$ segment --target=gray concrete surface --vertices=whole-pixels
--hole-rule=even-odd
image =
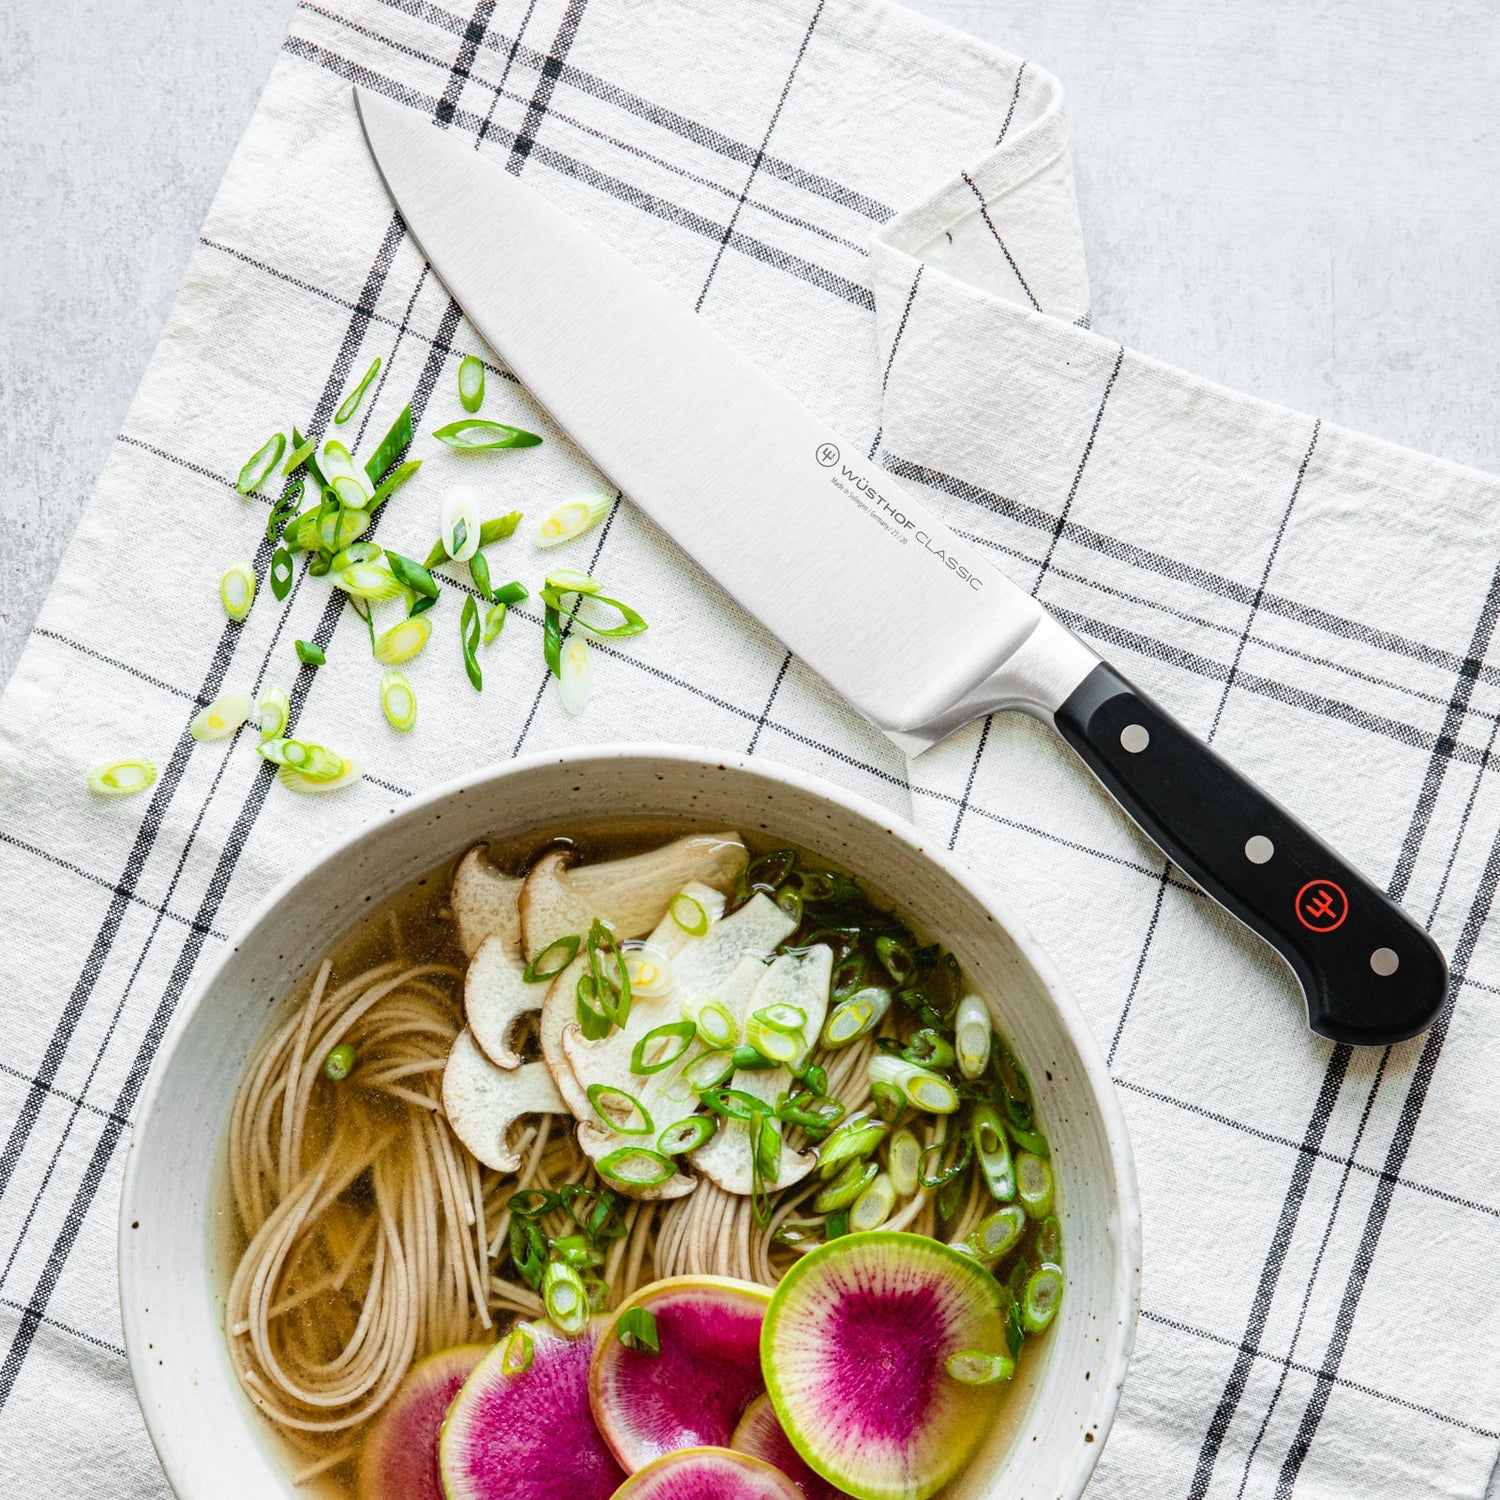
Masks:
[[[1070,96],[1077,172],[1100,331],[1212,378],[1463,462],[1500,467],[1500,362],[1493,347],[1500,318],[1500,23],[1489,0],[1452,0],[1442,7],[1340,0],[918,0],[918,8],[1023,53],[1062,78]],[[287,0],[10,0],[0,8],[0,446],[0,684],[8,677],[75,520],[155,341],[216,183],[250,112],[293,8]]]

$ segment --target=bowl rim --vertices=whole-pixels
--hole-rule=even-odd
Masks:
[[[146,1418],[142,1386],[151,1384],[145,1336],[128,1296],[138,1241],[130,1234],[141,1154],[134,1148],[150,1131],[162,1089],[189,1021],[237,954],[245,936],[265,922],[306,879],[393,819],[419,818],[427,808],[483,783],[552,765],[650,758],[768,778],[842,807],[881,826],[966,889],[992,915],[1034,971],[1076,1051],[1103,1129],[1117,1189],[1113,1215],[1119,1228],[1111,1282],[1120,1306],[1122,1335],[1100,1386],[1105,1402],[1099,1440],[1091,1444],[1070,1488],[1058,1491],[1058,1500],[1078,1500],[1091,1480],[1111,1432],[1134,1345],[1140,1310],[1142,1236],[1138,1180],[1123,1109],[1102,1051],[1062,974],[1029,928],[1000,895],[949,850],[937,848],[916,824],[869,798],[812,773],[756,755],[687,744],[642,741],[542,750],[468,770],[353,826],[278,881],[239,924],[216,956],[202,969],[174,1013],[138,1101],[123,1170],[116,1234],[116,1283],[127,1362],[137,1402]],[[143,1422],[169,1485],[177,1494],[168,1435]]]

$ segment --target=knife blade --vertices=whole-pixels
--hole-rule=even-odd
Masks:
[[[1304,993],[1309,1027],[1334,1041],[1382,1045],[1418,1034],[1432,1023],[1448,995],[1447,961],[1423,928],[1317,836],[1093,652],[1020,588],[688,307],[585,226],[459,138],[367,88],[353,91],[367,142],[394,203],[437,277],[525,387],[603,473],[808,666],[905,751],[917,755],[977,716],[1015,708],[1052,725],[1145,832],[1214,899],[1267,940],[1291,968]],[[899,630],[881,631],[869,601],[908,600]],[[830,623],[870,619],[863,631]]]

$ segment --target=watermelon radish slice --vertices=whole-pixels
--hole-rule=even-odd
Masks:
[[[416,1363],[370,1429],[362,1447],[359,1470],[359,1500],[444,1500],[438,1464],[439,1435],[447,1410],[472,1371],[489,1353],[490,1345],[465,1345],[444,1350]]]
[[[576,1337],[567,1338],[545,1321],[527,1325],[533,1342],[532,1362],[523,1370],[509,1375],[504,1371],[505,1343],[496,1346],[471,1373],[448,1413],[439,1448],[439,1464],[445,1500],[608,1500],[624,1477],[596,1429],[590,1415],[588,1392],[589,1366],[608,1321],[597,1317]]]
[[[751,1403],[735,1432],[731,1444],[732,1449],[763,1459],[789,1478],[807,1500],[842,1500],[845,1494],[814,1471],[793,1447],[780,1424],[768,1394],[763,1394]]]
[[[611,1327],[599,1344],[590,1375],[590,1399],[595,1422],[621,1465],[632,1473],[673,1450],[703,1447],[727,1447],[746,1408],[763,1390],[759,1355],[762,1323],[770,1296],[768,1287],[727,1278],[675,1277],[652,1283],[628,1298],[615,1313],[615,1324],[627,1310],[643,1306],[655,1317],[660,1353],[655,1356],[625,1347]]]
[[[633,1475],[616,1492],[614,1500],[804,1500],[798,1488],[772,1465],[751,1456],[717,1447],[700,1447],[666,1454]]]
[[[926,1500],[966,1464],[994,1419],[1001,1398],[999,1386],[964,1384],[946,1374],[945,1360],[963,1350],[1006,1351],[1002,1291],[993,1277],[973,1260],[926,1236],[879,1230],[836,1238],[794,1263],[773,1294],[762,1333],[762,1365],[772,1404],[790,1442],[815,1471],[859,1500]]]

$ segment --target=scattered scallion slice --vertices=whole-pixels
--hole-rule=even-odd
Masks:
[[[494,603],[486,613],[483,625],[482,643],[488,645],[501,634],[508,611],[508,606],[503,603]]]
[[[813,1199],[813,1210],[817,1213],[829,1213],[850,1208],[861,1196],[879,1174],[878,1164],[872,1161],[853,1160]]]
[[[298,481],[287,492],[275,502],[268,517],[265,534],[267,541],[276,542],[280,537],[283,529],[297,513],[303,494],[303,485]]]
[[[558,677],[560,702],[567,713],[574,716],[581,714],[587,706],[592,684],[592,657],[587,643],[582,636],[575,634],[568,639],[561,649]],[[473,605],[472,597],[465,604]]]
[[[412,409],[409,404],[403,408],[364,466],[365,474],[370,483],[377,486],[376,493],[378,497],[388,478],[392,480],[391,488],[410,474],[403,474],[398,478],[399,470],[393,474],[389,473],[402,452],[410,445],[413,435]],[[421,462],[402,464],[403,469],[414,472]]]
[[[283,737],[290,717],[290,696],[280,687],[271,687],[264,691],[257,706],[257,723],[262,740]]]
[[[523,974],[524,982],[531,983],[549,982],[563,972],[575,959],[583,940],[579,935],[569,935],[554,940],[528,963]]]
[[[286,439],[284,434],[277,432],[245,463],[237,479],[236,488],[241,495],[248,495],[255,492],[280,462],[286,447]]]
[[[660,1343],[656,1317],[648,1307],[636,1306],[627,1309],[620,1315],[615,1325],[617,1337],[622,1345],[628,1349],[654,1357],[660,1354]]]
[[[1033,1219],[1044,1219],[1051,1211],[1054,1192],[1052,1173],[1047,1161],[1028,1152],[1022,1152],[1015,1158],[1015,1172],[1019,1199]]]
[[[747,1044],[736,1047],[733,1052],[733,1058],[736,1071],[770,1070],[781,1065],[778,1061],[764,1054],[753,1045]]]
[[[352,1044],[345,1042],[334,1046],[325,1056],[322,1071],[329,1080],[336,1082],[342,1081],[348,1077],[353,1070],[356,1060],[356,1051]]]
[[[469,559],[469,567],[472,580],[480,595],[488,602],[494,602],[494,598],[487,559],[482,551],[476,551]]]
[[[466,596],[460,616],[460,628],[464,667],[471,684],[476,691],[482,691],[483,683],[482,671],[478,663],[476,653],[480,640],[480,628],[477,603],[472,596]]]
[[[919,1173],[922,1151],[922,1146],[915,1134],[903,1126],[892,1133],[887,1151],[887,1169],[893,1186],[899,1196],[905,1198],[914,1196],[920,1186]]]
[[[620,616],[620,623],[613,626],[602,626],[585,619],[581,614],[561,606],[562,591],[545,587],[541,592],[544,602],[557,608],[562,616],[574,621],[578,626],[596,638],[607,639],[628,638],[645,632],[648,628],[647,622],[637,611],[620,601],[596,592],[580,596],[581,603],[607,607],[616,610]]]
[[[590,595],[599,593],[602,586],[591,576],[576,569],[563,568],[550,571],[545,577],[545,585],[561,594],[571,592]]]
[[[992,1034],[989,1013],[984,1001],[976,995],[968,994],[961,999],[955,1016],[954,1043],[959,1071],[965,1079],[974,1080],[982,1077],[988,1066],[991,1052]]]
[[[716,1113],[747,1124],[759,1113],[765,1113],[765,1101],[742,1090],[721,1087],[701,1091],[700,1097],[703,1104]]]
[[[1056,1314],[1063,1292],[1063,1277],[1060,1267],[1044,1263],[1033,1272],[1026,1283],[1023,1296],[1019,1299],[1022,1323],[1026,1332],[1033,1335],[1041,1333],[1049,1326]]]
[[[553,676],[560,676],[561,646],[562,640],[560,611],[551,604],[546,604],[544,611],[543,656],[549,671]]]
[[[473,489],[467,486],[455,486],[447,493],[442,506],[440,525],[440,540],[447,557],[456,561],[468,561],[480,547],[479,495]]]
[[[248,693],[232,692],[223,695],[199,712],[192,721],[190,731],[192,738],[200,742],[219,741],[230,737],[248,720],[254,710],[254,702]]]
[[[838,1003],[829,1014],[821,1038],[824,1047],[834,1049],[845,1046],[873,1030],[889,1010],[892,992],[882,987],[869,986],[852,993]]]
[[[334,424],[343,425],[356,413],[371,382],[380,369],[382,362],[380,357],[376,357],[358,384],[343,401],[334,415]]]
[[[590,1104],[605,1125],[619,1134],[632,1135],[652,1134],[655,1128],[650,1113],[636,1097],[624,1090],[610,1085],[596,1083],[588,1087],[587,1094]]]
[[[700,937],[708,932],[710,921],[707,911],[701,902],[687,893],[679,893],[672,898],[669,909],[674,924],[689,935]]]
[[[728,1049],[714,1049],[702,1053],[691,1062],[684,1071],[684,1077],[695,1090],[702,1090],[714,1088],[726,1082],[735,1072],[734,1054]]]
[[[500,1359],[501,1373],[508,1376],[520,1375],[530,1368],[534,1354],[534,1338],[524,1322],[516,1325],[506,1339]]]
[[[256,589],[256,578],[251,564],[241,561],[233,564],[222,575],[219,587],[220,598],[226,614],[233,621],[243,621],[248,615],[252,606]]]
[[[882,1172],[875,1177],[849,1208],[849,1225],[851,1232],[861,1232],[875,1229],[885,1222],[896,1205],[897,1193],[889,1174]]]
[[[418,655],[428,642],[431,632],[431,623],[424,614],[410,616],[377,636],[372,649],[375,659],[383,665],[391,666],[400,665]]]
[[[615,498],[611,493],[599,492],[576,497],[557,506],[539,523],[533,538],[535,545],[545,548],[560,545],[583,534],[604,518]]]
[[[952,1043],[934,1028],[921,1028],[911,1036],[901,1053],[905,1058],[922,1066],[942,1070],[952,1065],[955,1059],[955,1052]]]
[[[362,777],[362,767],[355,758],[346,756],[340,758],[341,769],[336,776],[314,778],[283,764],[277,774],[277,779],[284,788],[303,794],[323,794],[342,790],[358,782]]]
[[[801,1033],[806,1024],[807,1018],[806,1012],[798,1006],[777,1002],[754,1012],[754,1017],[772,1029],[796,1035]]]
[[[718,1125],[713,1116],[696,1114],[668,1126],[660,1134],[657,1144],[657,1150],[666,1156],[687,1154],[705,1144],[717,1133]]]
[[[378,544],[367,542],[355,542],[331,558],[330,569],[335,572],[357,564],[374,562],[381,557],[382,549]]]
[[[465,411],[471,413],[477,412],[483,403],[485,384],[485,372],[483,362],[473,355],[462,358],[457,376],[460,401]]]
[[[485,451],[533,447],[543,442],[541,437],[528,431],[485,419],[469,417],[454,422],[434,431],[432,435],[449,447],[459,451]]]
[[[543,1301],[550,1319],[564,1334],[573,1335],[581,1331],[587,1322],[590,1312],[588,1295],[581,1276],[575,1268],[562,1261],[552,1261],[547,1265],[542,1284]]]
[[[297,639],[294,644],[297,655],[304,665],[316,667],[326,663],[326,655],[322,648],[315,643],[301,639]]]
[[[330,581],[337,587],[354,597],[373,602],[381,602],[398,597],[404,592],[404,586],[389,567],[382,563],[362,561],[330,572]]]
[[[841,1125],[828,1139],[819,1154],[819,1176],[826,1181],[851,1161],[862,1160],[870,1156],[887,1136],[888,1128],[884,1123],[861,1114],[857,1114]]]
[[[643,1076],[659,1073],[679,1061],[688,1049],[696,1033],[696,1025],[692,1020],[669,1022],[651,1029],[637,1043],[632,1053],[631,1073]]]
[[[426,567],[403,555],[386,549],[385,556],[390,570],[403,586],[417,594],[434,599],[438,597],[440,587]]]
[[[684,1019],[693,1022],[699,1035],[708,1047],[714,1049],[731,1049],[738,1044],[738,1027],[734,1017],[724,1005],[712,997],[696,997],[682,1001],[681,1008]]]
[[[967,1238],[967,1245],[976,1258],[987,1263],[997,1261],[1006,1255],[1019,1243],[1027,1225],[1024,1209],[1019,1204],[1007,1204],[981,1220]]]
[[[529,592],[524,585],[518,581],[514,581],[494,591],[497,602],[510,606],[520,603],[529,597]],[[485,523],[487,527],[492,523]]]
[[[806,1043],[800,1031],[790,1032],[764,1021],[759,1011],[747,1019],[745,1026],[745,1039],[747,1044],[763,1057],[774,1063],[787,1065],[806,1051]]]
[[[403,732],[409,731],[415,723],[417,715],[417,702],[414,690],[406,676],[399,669],[391,668],[384,672],[380,680],[380,698],[382,710],[387,721],[397,730]]]
[[[263,741],[258,748],[263,758],[314,780],[333,780],[342,773],[344,758],[324,746],[295,738],[283,737]]]
[[[637,1146],[622,1147],[608,1154],[597,1163],[596,1170],[604,1180],[623,1186],[640,1187],[657,1186],[671,1178],[676,1170],[672,1161],[661,1153]]]
[[[971,1119],[970,1129],[976,1154],[989,1191],[998,1202],[1009,1203],[1017,1195],[1017,1176],[1005,1130],[993,1105],[986,1103],[976,1106]]]
[[[287,456],[283,471],[284,475],[291,475],[301,468],[314,453],[317,447],[317,439],[308,439],[293,448]]]
[[[954,1086],[944,1078],[904,1059],[881,1053],[872,1058],[868,1066],[871,1080],[884,1082],[900,1089],[907,1100],[913,1107],[935,1114],[949,1114],[957,1110],[960,1102]]]
[[[1016,1367],[1014,1359],[1006,1355],[977,1350],[962,1350],[948,1357],[945,1363],[945,1370],[951,1378],[965,1385],[983,1385],[1011,1379],[1014,1375]]]
[[[337,438],[326,438],[318,452],[317,460],[327,485],[332,490],[342,505],[355,509],[362,509],[369,503],[371,492],[364,473],[356,468],[348,447]]]
[[[87,781],[93,791],[103,796],[118,797],[132,795],[150,787],[156,779],[157,769],[153,762],[145,758],[123,758],[94,766],[87,772]]]

